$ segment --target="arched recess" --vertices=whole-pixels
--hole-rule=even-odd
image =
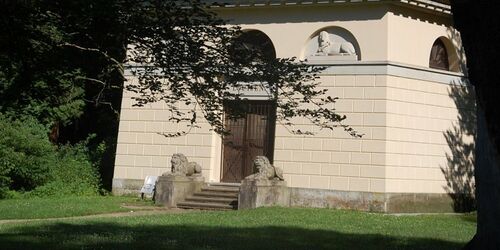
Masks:
[[[221,177],[221,182],[239,183],[246,177],[254,173],[253,164],[254,159],[258,156],[266,156],[272,164],[273,161],[276,120],[276,101],[268,86],[262,83],[267,79],[245,78],[239,78],[242,88],[237,90],[240,95],[240,100],[230,99],[226,100],[224,104],[224,126],[230,133],[222,138]],[[236,40],[231,53],[235,60],[239,60],[243,63],[251,63],[257,61],[264,61],[274,60],[276,56],[275,48],[270,38],[264,32],[257,30],[243,30],[243,33]],[[245,88],[246,83],[249,87]],[[237,114],[237,116],[231,116]]]
[[[460,61],[457,54],[455,47],[451,41],[445,37],[438,37],[434,42],[431,48],[429,58],[429,67],[431,68],[449,71],[458,72],[460,71]]]
[[[238,46],[234,50],[233,55],[240,56],[246,53],[238,53],[242,50],[252,51],[256,53],[250,58],[240,58],[246,60],[271,60],[276,58],[276,53],[275,48],[271,40],[264,32],[257,30],[251,29],[243,30],[243,32],[240,36],[236,38]]]
[[[302,51],[301,59],[310,60],[321,57],[325,60],[355,60],[353,61],[361,60],[361,50],[358,41],[351,32],[344,28],[336,26],[331,26],[320,29],[315,32],[308,38]],[[325,45],[326,38],[328,40]]]

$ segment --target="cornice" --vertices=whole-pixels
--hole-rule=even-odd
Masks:
[[[447,15],[451,15],[451,6],[442,0],[221,0],[219,1],[211,1],[213,7],[230,8],[255,7],[266,7],[289,6],[304,6],[347,5],[378,4],[391,4],[424,10]]]

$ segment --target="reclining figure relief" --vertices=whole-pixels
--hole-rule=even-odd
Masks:
[[[281,168],[276,167],[271,164],[270,163],[267,157],[263,156],[257,156],[254,161],[254,166],[253,164],[255,174],[250,175],[245,178],[247,180],[284,180],[283,176],[283,172]]]
[[[189,162],[187,158],[184,154],[178,153],[172,155],[171,164],[171,173],[164,173],[163,175],[190,176],[200,176],[201,174],[201,167],[198,163],[194,162]]]
[[[317,55],[323,56],[334,55],[356,55],[356,51],[352,43],[346,41],[337,43],[334,43],[330,38],[330,34],[326,31],[321,31],[318,37],[318,48],[316,54]]]

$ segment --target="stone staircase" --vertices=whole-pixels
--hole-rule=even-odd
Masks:
[[[231,184],[233,183],[207,183],[200,191],[193,194],[193,195],[186,198],[185,201],[177,203],[177,208],[191,209],[214,210],[234,210],[238,209],[238,198],[240,183]]]

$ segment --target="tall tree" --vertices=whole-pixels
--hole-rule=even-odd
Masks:
[[[477,215],[477,233],[467,246],[468,249],[500,249],[500,107],[500,100],[498,96],[500,89],[498,78],[500,51],[497,46],[500,42],[500,18],[498,18],[497,3],[493,1],[452,0],[451,5],[456,27],[460,31],[467,59],[469,78],[475,87],[477,104],[477,113],[478,127],[476,149],[475,179],[476,183]]]
[[[35,117],[45,125],[65,124],[81,114],[84,106],[83,98],[83,81],[80,79],[83,75],[78,67],[75,67],[68,56],[66,49],[58,46],[66,41],[68,34],[61,28],[62,21],[59,15],[44,8],[39,2],[21,1],[2,1],[0,7],[6,14],[1,15],[0,20],[0,112],[6,113],[17,116],[24,115]]]
[[[127,27],[120,16],[124,13],[117,1],[90,0],[86,1],[32,0],[28,1],[0,1],[0,9],[4,10],[4,14],[0,17],[0,113],[4,113],[12,117],[29,116],[35,117],[39,122],[49,127],[51,140],[55,143],[76,143],[86,139],[91,133],[96,135],[88,146],[97,147],[101,142],[106,141],[106,152],[103,156],[100,169],[105,186],[110,188],[113,170],[114,156],[123,81],[121,66],[125,53],[124,27]]]

